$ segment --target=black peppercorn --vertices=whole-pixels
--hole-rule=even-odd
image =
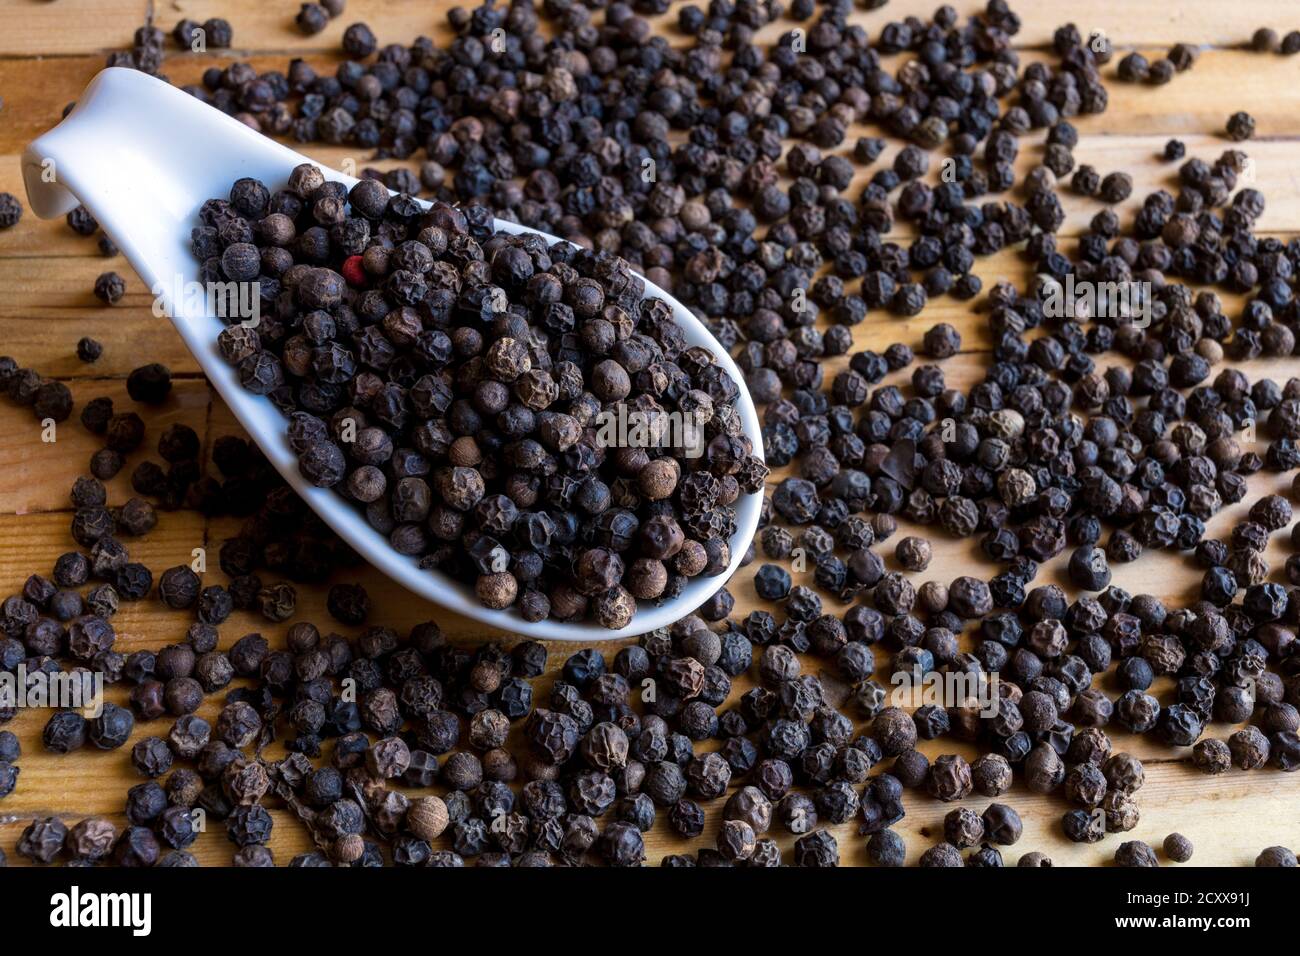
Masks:
[[[1254,118],[1249,114],[1243,111],[1239,111],[1232,114],[1227,121],[1226,128],[1229,138],[1238,142],[1253,138],[1256,125]]]
[[[1115,852],[1115,864],[1122,867],[1157,867],[1159,864],[1154,851],[1148,844],[1138,841],[1130,841],[1121,844]]]
[[[20,221],[22,213],[22,205],[16,197],[9,193],[0,193],[0,229],[10,229]]]
[[[126,288],[124,280],[116,272],[107,272],[100,275],[95,281],[93,290],[96,297],[108,305],[116,305],[125,296]]]

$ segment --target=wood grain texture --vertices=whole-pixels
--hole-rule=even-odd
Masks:
[[[98,53],[130,47],[134,32],[145,20],[152,3],[148,0],[60,0],[56,3],[43,0],[0,0],[0,14],[5,17],[6,27],[0,39],[0,56],[14,58]]]
[[[1207,46],[1195,68],[1159,90],[1111,82],[1108,113],[1081,119],[1076,159],[1102,171],[1131,170],[1139,198],[1152,188],[1176,189],[1176,168],[1157,159],[1167,137],[1179,136],[1192,154],[1211,160],[1229,146],[1221,131],[1229,113],[1246,108],[1259,119],[1260,139],[1244,146],[1255,162],[1255,182],[1269,198],[1260,229],[1283,236],[1300,230],[1300,118],[1300,59],[1257,55],[1236,48],[1261,24],[1287,31],[1295,8],[1286,0],[1261,0],[1237,9],[1206,0],[1171,3],[1021,1],[1024,29],[1016,41],[1028,58],[1041,56],[1055,26],[1070,18],[1085,32],[1101,28],[1120,50],[1138,48],[1155,56],[1176,40]],[[69,384],[78,403],[103,394],[128,410],[124,377],[141,360],[163,361],[179,375],[173,395],[160,410],[143,410],[150,438],[109,487],[112,503],[130,496],[129,469],[153,454],[157,437],[170,422],[185,422],[210,441],[240,431],[228,409],[212,395],[171,326],[150,314],[151,296],[121,258],[107,259],[60,222],[38,223],[29,213],[17,228],[0,233],[0,351]],[[210,56],[170,55],[164,69],[174,82],[195,82],[207,66],[245,55],[260,69],[282,68],[292,53],[328,69],[345,24],[364,19],[384,42],[444,34],[445,0],[351,0],[346,14],[317,37],[303,38],[291,24],[297,3],[142,0],[0,0],[9,27],[0,38],[0,190],[22,195],[17,159],[25,143],[51,125],[101,66],[107,50],[125,47],[149,8],[164,31],[182,17],[226,16],[235,28],[235,50]],[[1267,844],[1300,845],[1296,778],[1271,770],[1206,778],[1191,768],[1187,753],[1115,731],[1115,747],[1143,758],[1148,781],[1137,797],[1143,820],[1133,832],[1092,847],[1069,844],[1059,830],[1065,801],[1030,794],[1019,784],[1006,798],[1026,820],[1024,838],[1005,852],[1010,863],[1026,850],[1045,850],[1059,865],[1107,862],[1121,838],[1158,843],[1174,829],[1196,842],[1196,864],[1245,865]],[[60,553],[71,549],[67,489],[99,444],[73,418],[59,427],[55,443],[45,443],[29,411],[2,404],[0,422],[0,595],[15,592],[32,571],[46,572]],[[47,713],[23,711],[10,725],[24,744],[19,788],[0,804],[0,845],[16,864],[13,842],[33,816],[106,814],[121,825],[124,791],[138,781],[124,752],[84,751],[62,758],[43,753],[39,737]],[[964,353],[943,363],[949,384],[965,387],[982,377],[989,342],[979,306],[944,299],[910,321],[875,314],[854,330],[855,348],[883,348],[896,340],[915,345],[929,325],[946,320],[962,332]],[[239,520],[165,511],[151,536],[128,544],[157,573],[238,532]],[[363,566],[339,577],[364,583],[383,612],[374,619],[402,630],[432,617],[457,640],[510,639],[423,602]],[[1183,555],[1157,553],[1115,569],[1115,584],[1177,603],[1195,598],[1200,574]],[[156,648],[182,639],[187,621],[151,598],[123,607],[115,622],[123,649]],[[909,792],[902,825],[910,863],[941,837],[943,815],[952,807]],[[937,532],[934,561],[919,581],[988,571],[972,540],[951,540]],[[305,831],[286,811],[278,810],[272,847],[279,863],[311,847]],[[1014,250],[978,262],[984,282],[1029,280],[1027,264]],[[723,801],[709,805],[709,838],[686,845],[659,824],[647,839],[650,859],[708,844]],[[251,630],[281,642],[285,628],[241,612],[221,627],[223,649]],[[103,307],[89,292],[96,276],[112,267],[128,278],[128,297],[116,308]],[[908,14],[930,15],[934,1],[895,0],[883,10],[853,14],[871,30]],[[299,587],[297,618],[349,633],[327,617],[323,587]],[[195,848],[204,864],[228,864],[232,848],[215,820]],[[1079,234],[1101,205],[1066,195],[1066,237]],[[844,864],[865,864],[865,839],[849,824],[835,828]],[[754,564],[731,583],[738,616],[763,605],[750,582]],[[1245,371],[1283,381],[1300,370],[1295,361],[1250,362]],[[82,365],[73,354],[77,337],[90,334],[106,345],[96,365]],[[367,165],[368,158],[343,149],[306,147],[322,163]],[[536,685],[542,700],[572,645],[551,643],[551,668]],[[1214,518],[1209,531],[1222,534],[1248,509],[1249,499]],[[1025,137],[1018,164],[1023,171],[1039,161],[1042,136]],[[1251,486],[1255,494],[1289,489],[1289,476],[1261,476]],[[975,752],[964,744],[943,740],[923,743],[926,754]],[[1277,574],[1290,548],[1279,534],[1267,555]],[[168,720],[138,725],[137,737],[167,733]],[[1039,581],[1065,581],[1059,561]],[[220,701],[212,697],[200,713],[213,719]],[[1240,309],[1240,297],[1224,296],[1230,314]],[[600,648],[610,659],[621,644],[606,641]],[[214,561],[204,581],[223,581]],[[1234,728],[1215,724],[1207,732],[1222,737]],[[1165,678],[1156,690],[1167,701],[1172,688]],[[965,802],[979,812],[989,802],[978,798]],[[777,841],[788,851],[794,838],[780,833]],[[846,360],[828,361],[828,379]],[[733,696],[752,685],[742,677]],[[893,568],[892,544],[882,551]],[[877,166],[891,161],[895,143]],[[1114,694],[1110,677],[1098,683]],[[963,15],[976,4],[957,3]]]
[[[304,37],[293,23],[299,3],[236,0],[63,0],[56,4],[34,0],[1,0],[0,9],[10,25],[0,43],[0,55],[11,57],[93,54],[129,46],[133,32],[151,11],[154,23],[168,33],[182,17],[201,23],[210,17],[225,17],[234,27],[233,51],[331,51],[337,49],[346,26],[358,21],[371,25],[381,43],[402,42],[421,34],[435,37],[445,29],[446,0],[349,0],[345,12],[318,35]],[[1294,6],[1287,0],[1253,0],[1240,15],[1211,0],[1184,0],[1176,4],[1137,3],[1126,0],[1098,0],[1069,4],[1053,0],[1014,5],[1023,25],[1014,42],[1018,48],[1049,47],[1054,30],[1069,19],[1085,34],[1102,30],[1119,49],[1141,48],[1158,54],[1173,43],[1183,42],[1209,48],[1236,48],[1247,42],[1256,26],[1271,26],[1283,33],[1294,27]],[[888,22],[910,15],[928,17],[937,5],[933,0],[894,0],[880,10],[856,10],[853,19],[875,32]],[[675,23],[676,9],[651,21],[662,28]],[[975,4],[955,3],[962,14],[978,9]]]

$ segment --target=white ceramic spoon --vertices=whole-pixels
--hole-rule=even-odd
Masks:
[[[311,486],[301,476],[286,437],[286,420],[270,401],[242,389],[234,369],[219,354],[215,341],[224,324],[177,290],[198,279],[198,265],[190,252],[190,233],[204,200],[227,196],[234,180],[250,176],[278,189],[295,166],[312,161],[166,83],[131,69],[109,68],[97,75],[61,124],[30,144],[23,156],[23,173],[31,209],[41,218],[58,218],[82,202],[111,237],[147,286],[160,292],[161,304],[206,375],[243,426],[290,485],[362,557],[419,596],[496,629],[534,638],[591,641],[638,635],[683,618],[714,594],[736,570],[758,526],[762,495],[743,496],[736,504],[737,520],[730,565],[722,576],[693,578],[677,598],[659,607],[643,602],[627,627],[612,631],[592,622],[526,621],[515,611],[483,608],[470,589],[440,573],[420,569],[413,558],[398,554],[351,503],[334,491]],[[682,305],[647,280],[647,294],[668,301],[689,345],[707,347],[742,389],[737,405],[745,431],[762,457],[759,420],[739,369],[702,323]],[[536,231],[497,219],[495,228],[512,234]],[[352,186],[358,180],[323,167],[326,177]],[[140,363],[150,360],[150,342],[136,345]]]

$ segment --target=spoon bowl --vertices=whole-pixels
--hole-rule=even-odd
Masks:
[[[246,391],[217,349],[217,336],[225,326],[196,296],[183,294],[187,284],[198,280],[198,266],[190,250],[190,233],[204,200],[227,195],[234,180],[247,176],[276,187],[300,164],[314,162],[164,82],[134,70],[109,67],[96,76],[64,121],[28,146],[21,163],[30,206],[38,218],[58,218],[82,203],[103,227],[156,297],[210,382],[250,436],[287,482],[343,540],[368,562],[422,598],[495,629],[537,639],[592,641],[631,637],[672,623],[691,613],[722,587],[738,567],[758,527],[762,495],[745,495],[736,501],[737,530],[731,540],[731,561],[724,574],[690,579],[679,596],[658,606],[642,601],[628,626],[614,630],[592,622],[526,621],[514,609],[494,610],[482,606],[468,587],[439,572],[419,569],[416,559],[399,554],[350,502],[333,490],[311,486],[301,475],[286,436],[287,421],[268,399]],[[646,295],[668,301],[689,345],[707,348],[741,389],[736,406],[756,456],[763,455],[758,417],[742,375],[732,359],[696,316],[653,283],[645,281]],[[322,166],[325,177],[351,187],[359,180]],[[495,229],[514,234],[538,231],[497,219]],[[149,342],[140,342],[141,361],[148,361]],[[556,237],[537,233],[553,244]]]

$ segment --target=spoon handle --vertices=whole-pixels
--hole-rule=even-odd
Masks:
[[[227,194],[231,181],[242,176],[273,180],[302,159],[296,153],[175,87],[133,69],[108,68],[98,74],[63,121],[26,147],[21,163],[30,206],[38,217],[48,219],[68,213],[79,202],[85,206],[120,246],[137,245],[147,258],[154,258],[154,237],[175,236],[179,224],[189,222],[204,199]]]

